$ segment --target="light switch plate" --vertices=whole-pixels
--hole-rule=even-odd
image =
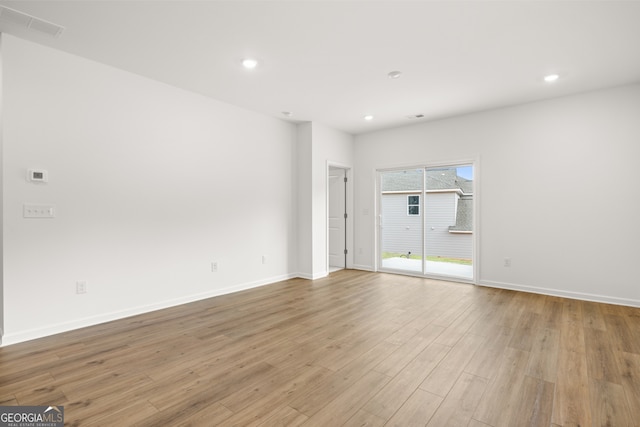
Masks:
[[[23,218],[55,218],[55,207],[52,205],[41,205],[23,204]]]

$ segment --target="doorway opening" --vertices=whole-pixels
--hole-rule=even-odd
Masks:
[[[441,166],[422,166],[410,169],[378,171],[380,221],[379,226],[378,264],[381,270],[424,276],[441,277],[463,281],[474,281],[474,275],[474,167],[472,163],[463,163]]]
[[[348,220],[347,207],[347,186],[348,180],[347,173],[348,169],[334,166],[328,166],[328,210],[327,218],[328,252],[328,269],[329,273],[347,268],[347,257],[348,253],[347,244],[347,224]]]

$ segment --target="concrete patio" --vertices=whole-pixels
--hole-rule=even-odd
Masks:
[[[430,274],[457,277],[458,278],[473,279],[473,266],[447,262],[430,261],[426,261],[426,273]],[[394,257],[392,258],[387,258],[382,260],[381,268],[386,269],[408,271],[422,273],[422,260]]]

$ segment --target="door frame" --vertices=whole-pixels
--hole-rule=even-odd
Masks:
[[[353,268],[353,178],[353,172],[351,166],[337,162],[327,161],[325,173],[325,191],[326,195],[325,204],[325,246],[326,250],[325,257],[325,268],[327,273],[329,273],[329,203],[330,179],[329,177],[330,169],[341,169],[345,171],[345,175],[347,179],[346,188],[346,208],[347,217],[345,233],[346,236],[345,241],[347,252],[345,269]]]
[[[479,219],[480,215],[480,187],[479,178],[480,158],[471,159],[460,159],[453,161],[423,162],[391,167],[381,167],[375,169],[375,205],[376,209],[374,225],[375,255],[374,272],[387,272],[419,277],[437,279],[464,283],[475,284],[479,282],[480,266],[480,255],[479,251],[480,235]],[[451,276],[445,276],[425,273],[424,260],[422,273],[415,273],[410,271],[394,270],[382,268],[382,235],[381,231],[382,219],[381,173],[393,171],[415,169],[423,169],[464,165],[471,165],[473,169],[473,179],[474,183],[473,192],[473,214],[472,257],[473,279]],[[423,214],[422,218],[423,230],[423,253],[426,248],[424,226],[426,219]],[[422,197],[421,204],[421,211],[425,213],[424,204],[427,197]]]

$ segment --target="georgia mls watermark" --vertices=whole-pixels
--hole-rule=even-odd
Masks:
[[[0,406],[0,427],[64,427],[64,406]]]

